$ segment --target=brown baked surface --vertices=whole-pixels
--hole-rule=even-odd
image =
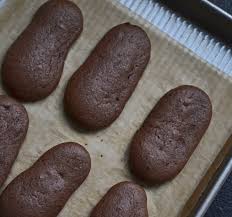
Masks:
[[[46,97],[55,89],[58,84],[62,74],[65,59],[70,47],[79,36],[82,31],[83,25],[83,19],[81,11],[73,2],[66,0],[50,0],[41,6],[34,16],[31,22],[23,32],[11,46],[8,51],[3,62],[2,71],[2,78],[4,84],[12,96],[24,101],[35,101]]]
[[[6,179],[17,156],[20,148],[24,140],[27,133],[29,121],[28,117],[27,112],[23,105],[8,97],[9,96],[0,95],[0,188]]]
[[[76,143],[64,143],[54,147],[48,151],[30,168],[17,177],[9,184],[0,197],[0,217],[56,217],[63,207],[71,195],[82,183],[85,180],[89,173],[91,165],[91,160],[88,152],[83,147]]]
[[[74,73],[69,82],[66,90],[64,102],[66,110],[77,124],[86,129],[91,130],[97,130],[108,126],[119,116],[128,100],[134,90],[150,59],[151,46],[150,41],[146,33],[139,27],[128,23],[124,23],[113,28],[106,34],[91,53],[82,66]]]
[[[180,86],[166,93],[158,102],[144,122],[141,128],[136,133],[131,143],[130,152],[130,166],[133,173],[144,181],[153,184],[167,181],[175,177],[183,168],[203,136],[209,125],[212,114],[212,106],[208,95],[200,89],[195,86]]]
[[[90,217],[148,217],[147,203],[147,199],[145,191],[139,186],[131,182],[122,182],[112,187],[100,201],[94,209],[91,214]]]

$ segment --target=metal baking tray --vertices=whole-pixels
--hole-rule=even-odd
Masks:
[[[198,203],[197,208],[194,214],[195,216],[196,217],[203,217],[206,213],[209,208],[217,195],[221,189],[230,174],[231,174],[232,170],[232,149],[225,159],[221,166],[218,170],[216,174],[209,184],[207,189],[203,195]]]

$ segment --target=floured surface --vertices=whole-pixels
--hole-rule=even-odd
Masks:
[[[79,40],[75,43],[68,56],[61,81],[57,89],[45,100],[32,104],[25,104],[29,114],[30,122],[28,135],[10,175],[7,181],[8,184],[14,177],[27,168],[48,149],[61,142],[73,141],[84,145],[91,154],[92,162],[92,169],[87,180],[71,198],[59,216],[64,217],[88,217],[91,210],[110,187],[120,181],[133,180],[127,166],[127,153],[128,145],[133,135],[154,105],[165,92],[181,84],[190,84],[198,86],[208,93],[212,101],[213,107],[213,119],[206,134],[186,166],[179,176],[172,181],[161,186],[150,188],[146,188],[150,217],[173,217],[178,215],[189,197],[224,144],[232,129],[231,113],[232,109],[232,85],[229,79],[224,78],[211,68],[194,57],[182,48],[178,46],[147,23],[138,23],[139,18],[135,18],[119,5],[108,0],[76,0],[84,15],[84,30]],[[152,45],[152,57],[149,65],[135,91],[118,120],[107,129],[94,133],[83,133],[72,127],[63,112],[63,104],[62,104],[64,89],[68,80],[72,74],[80,65],[102,36],[113,26],[124,22],[129,22],[143,26],[151,39]],[[1,62],[8,47],[22,31],[30,21],[33,14],[44,1],[40,0],[9,0],[0,10],[0,56]]]

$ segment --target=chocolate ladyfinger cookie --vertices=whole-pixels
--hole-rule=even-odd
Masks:
[[[146,33],[140,27],[126,23],[112,28],[97,45],[85,62],[74,74],[71,78],[67,86],[64,102],[66,110],[73,119],[80,126],[88,130],[97,130],[109,126],[120,114],[129,98],[133,92],[149,61],[150,57],[151,46],[150,41]]]
[[[25,110],[24,106],[12,99],[6,96],[0,95],[0,187],[6,179],[17,156],[20,148],[24,140],[27,133],[29,121],[26,109]]]
[[[211,102],[207,94],[197,87],[191,86],[180,86],[165,94],[159,101],[153,109],[141,127],[136,133],[131,143],[130,152],[130,167],[135,175],[150,184],[162,183],[175,177],[183,168],[187,162],[209,126],[212,114],[212,107]]]
[[[76,143],[64,143],[54,147],[47,152],[30,168],[21,174],[9,184],[0,197],[0,217],[56,217],[63,207],[71,195],[82,183],[85,180],[89,173],[91,165],[91,160],[88,152],[83,147]]]
[[[55,89],[59,82],[63,69],[65,60],[70,47],[79,36],[82,31],[83,25],[83,18],[80,10],[73,2],[66,0],[50,0],[41,6],[34,16],[31,22],[9,49],[3,62],[2,71],[2,76],[3,82],[6,87],[13,96],[24,101],[35,101],[46,97]]]
[[[130,182],[122,182],[112,187],[107,193],[100,201],[94,209],[91,214],[90,217],[148,217],[147,203],[147,199],[145,191],[139,186]]]

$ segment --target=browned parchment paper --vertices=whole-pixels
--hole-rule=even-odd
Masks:
[[[31,104],[24,104],[29,112],[30,122],[28,135],[6,184],[10,182],[14,177],[27,168],[44,152],[58,143],[68,141],[76,141],[85,146],[92,156],[92,170],[86,182],[79,188],[68,202],[59,217],[87,217],[93,207],[111,186],[121,181],[133,179],[127,167],[127,151],[128,145],[133,135],[157,101],[168,90],[182,84],[193,84],[205,90],[209,95],[213,104],[213,119],[206,134],[186,166],[179,176],[172,181],[158,187],[146,188],[150,217],[174,217],[178,215],[191,194],[225,142],[232,129],[232,120],[231,116],[232,106],[232,85],[230,80],[195,57],[185,49],[179,46],[156,29],[132,14],[113,0],[75,0],[84,13],[84,31],[80,39],[75,43],[68,56],[61,81],[57,89],[45,100]],[[152,44],[152,55],[150,63],[135,91],[118,120],[111,127],[96,133],[82,133],[72,128],[64,115],[62,101],[65,86],[72,73],[78,68],[102,36],[113,26],[123,22],[129,22],[143,26],[150,37]],[[7,49],[29,22],[32,16],[44,0],[7,0],[0,9],[0,58],[1,62]]]

